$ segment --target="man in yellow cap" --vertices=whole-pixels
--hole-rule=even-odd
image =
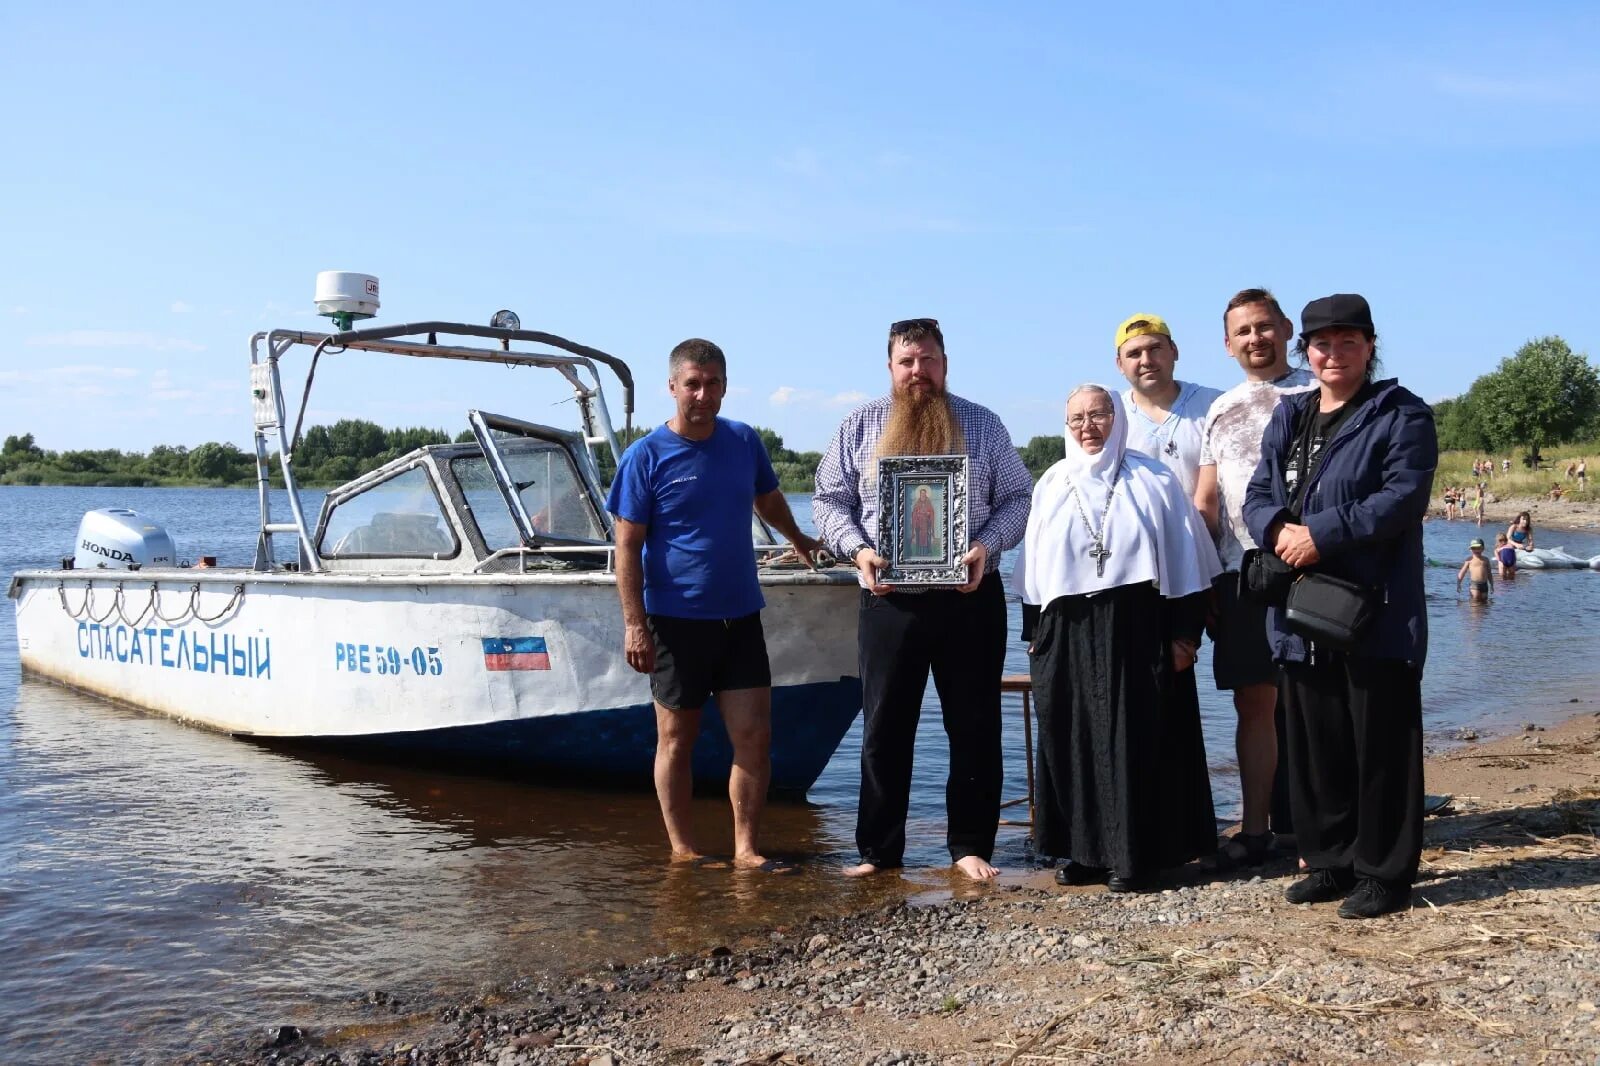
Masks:
[[[1180,352],[1164,319],[1152,314],[1135,314],[1118,326],[1115,337],[1117,366],[1131,387],[1122,394],[1123,405],[1129,416],[1127,445],[1157,458],[1177,475],[1188,498],[1195,497],[1203,426],[1210,405],[1222,392],[1216,389],[1174,379],[1174,368]]]

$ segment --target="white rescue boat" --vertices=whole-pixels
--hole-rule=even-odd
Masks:
[[[377,279],[344,274],[319,276],[319,303],[340,325],[334,334],[275,328],[251,337],[251,384],[260,519],[255,564],[234,570],[180,566],[167,531],[130,510],[110,509],[84,517],[72,566],[16,573],[11,582],[22,664],[31,674],[240,737],[285,738],[594,784],[649,783],[655,729],[648,679],[626,665],[610,523],[601,491],[600,452],[620,457],[598,370],[604,365],[620,380],[631,423],[633,379],[623,360],[551,334],[526,329],[503,311],[489,327],[436,321],[356,331],[352,320],[377,311]],[[309,349],[311,374],[322,354],[341,351],[554,371],[571,385],[581,423],[576,430],[552,428],[474,409],[466,414],[474,440],[419,448],[328,492],[314,521],[302,509],[279,364]],[[770,565],[782,550],[760,519],[751,515],[773,679],[773,787],[801,793],[816,780],[862,706],[856,643],[857,584],[850,568],[815,571]],[[712,701],[694,761],[697,782],[725,782],[732,755]],[[275,448],[291,514],[273,514],[268,475]]]

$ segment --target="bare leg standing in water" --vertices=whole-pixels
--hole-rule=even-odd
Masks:
[[[784,535],[809,566],[818,543],[798,530],[760,437],[749,426],[718,417],[726,386],[726,358],[717,345],[695,337],[676,346],[669,356],[669,390],[676,408],[671,420],[634,444],[622,457],[606,505],[615,518],[616,578],[623,617],[625,659],[633,670],[650,676],[657,732],[653,777],[674,862],[702,856],[691,825],[693,751],[706,701],[716,695],[735,754],[728,783],[734,823],[735,865],[768,868],[756,842],[770,776],[770,671],[760,613],[765,605],[749,537],[752,509]]]

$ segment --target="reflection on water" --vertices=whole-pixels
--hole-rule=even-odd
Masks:
[[[419,1007],[530,973],[693,948],[821,914],[869,907],[911,893],[950,894],[943,819],[944,736],[931,701],[921,723],[905,880],[847,881],[836,870],[852,860],[859,723],[804,804],[770,807],[763,839],[768,853],[805,859],[798,877],[669,866],[652,795],[558,790],[267,748],[204,732],[17,676],[14,616],[0,609],[0,935],[10,964],[0,970],[0,1061],[69,1061],[108,1053],[108,1041],[158,1059],[245,1026],[358,1020],[368,990],[392,992]],[[1594,676],[1585,654],[1600,635],[1600,573],[1527,572],[1499,586],[1493,603],[1473,606],[1455,592],[1454,576],[1475,526],[1434,522],[1426,528],[1432,652],[1424,686],[1426,726],[1435,739],[1468,725],[1483,731],[1560,717],[1567,696],[1589,694]],[[84,509],[125,502],[168,523],[184,556],[203,549],[228,565],[247,561],[255,544],[248,492],[0,489],[0,568],[54,565]],[[1236,804],[1230,700],[1212,689],[1206,648],[1199,687],[1220,813]],[[696,800],[695,817],[711,848],[731,846],[726,802]],[[1022,733],[1014,701],[1006,717],[1007,797],[1022,793]],[[1029,862],[1023,830],[1001,829],[996,863],[1015,870]],[[1600,553],[1600,536],[1570,533],[1561,537],[1576,556]],[[1013,639],[1006,670],[1026,672],[1023,647]],[[804,525],[808,500],[793,500]]]
[[[700,946],[738,931],[787,924],[809,914],[870,905],[904,893],[903,885],[846,881],[836,875],[845,843],[813,805],[775,805],[765,825],[772,852],[809,857],[801,876],[780,878],[746,871],[664,866],[659,815],[649,794],[563,791],[357,763],[327,756],[297,757],[146,716],[37,681],[23,682],[6,739],[0,827],[8,852],[0,926],[12,965],[0,971],[0,1039],[39,1057],[67,1057],[107,1033],[133,1029],[142,1046],[179,1049],[219,1022],[267,1024],[293,1018],[311,995],[327,994],[322,1013],[373,988],[412,998],[463,993],[524,974]],[[694,812],[709,842],[728,846],[726,804],[704,799]]]

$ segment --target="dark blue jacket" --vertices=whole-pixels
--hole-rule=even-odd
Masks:
[[[1384,604],[1355,654],[1405,660],[1422,669],[1427,647],[1422,520],[1426,513],[1439,451],[1431,408],[1393,379],[1377,382],[1377,389],[1341,427],[1325,448],[1323,463],[1306,490],[1302,518],[1321,557],[1316,570],[1384,591]],[[1280,519],[1291,519],[1282,471],[1293,445],[1295,418],[1319,402],[1319,391],[1286,396],[1278,405],[1263,438],[1262,457],[1251,480],[1242,509],[1246,525],[1257,544],[1268,546],[1267,529]],[[1306,641],[1288,630],[1281,609],[1270,610],[1270,636],[1276,660],[1301,663],[1307,659]]]

